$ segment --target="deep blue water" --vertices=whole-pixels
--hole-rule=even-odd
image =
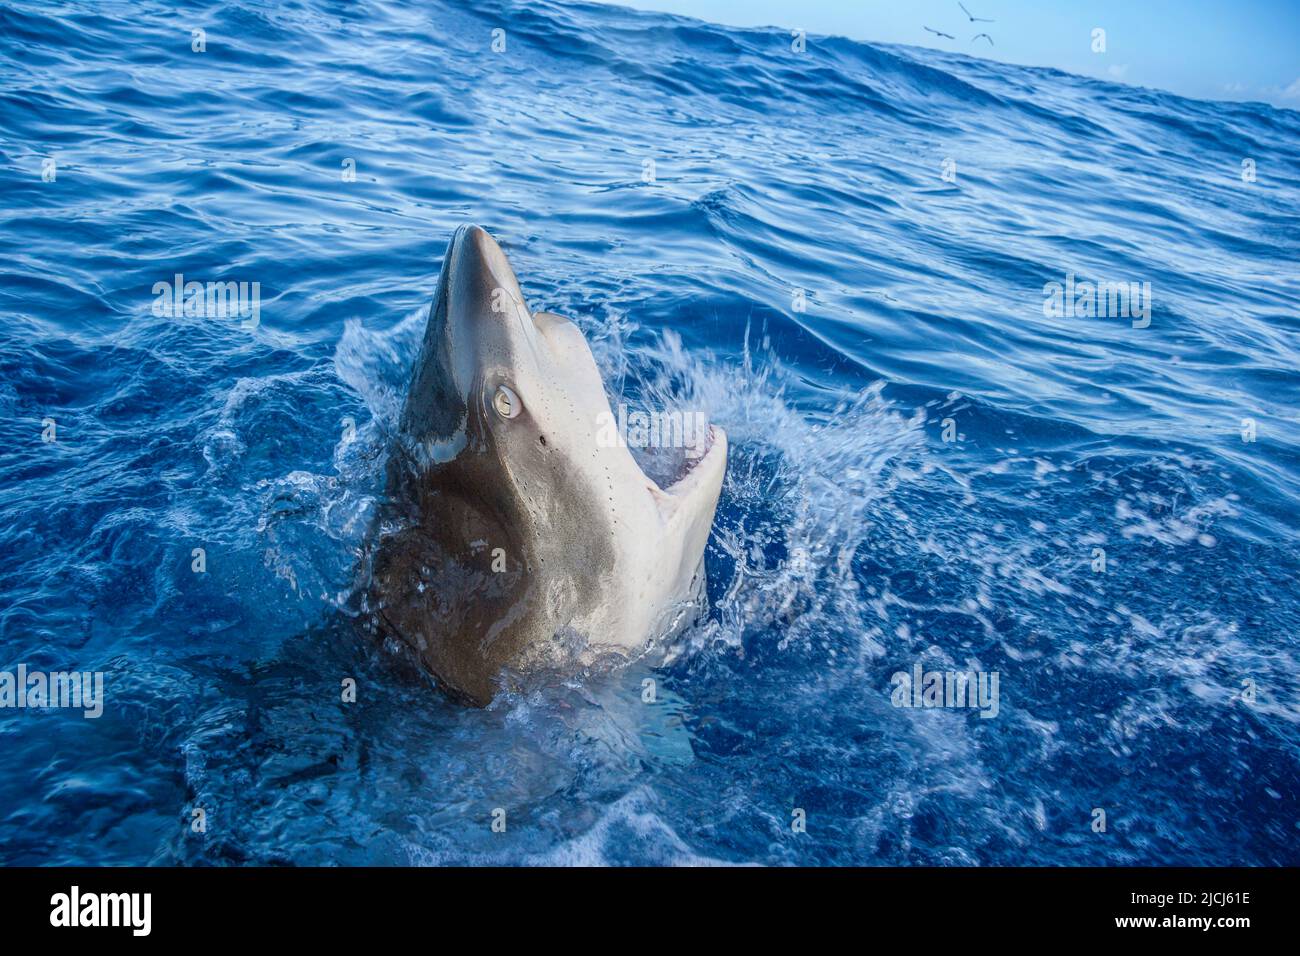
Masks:
[[[15,863],[759,862],[777,864],[1270,864],[1300,862],[1299,604],[1300,114],[1257,104],[1222,104],[930,51],[816,37],[797,55],[785,30],[740,30],[610,8],[539,3],[306,3],[4,3],[0,16],[0,669],[103,670],[105,714],[0,709],[0,862]],[[504,243],[532,303],[580,321],[616,398],[706,409],[731,435],[730,467],[708,553],[711,615],[656,667],[658,703],[641,703],[642,669],[552,682],[477,711],[453,706],[359,635],[348,618],[356,562],[381,485],[385,444],[448,237],[463,221],[480,222]],[[893,708],[890,676],[915,665],[999,672],[1000,714]],[[261,282],[260,324],[153,313],[153,285],[175,275]],[[1151,283],[1151,320],[1045,316],[1043,285],[1069,276]],[[356,704],[339,700],[345,676],[359,681]],[[191,832],[192,808],[206,809],[207,833]],[[490,832],[496,807],[507,810],[507,833]]]

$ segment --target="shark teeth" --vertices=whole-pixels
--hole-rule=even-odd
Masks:
[[[664,490],[669,491],[688,477],[713,450],[716,443],[716,433],[715,426],[710,423],[705,433],[702,445],[686,449],[683,459],[683,468],[671,483],[665,486]]]

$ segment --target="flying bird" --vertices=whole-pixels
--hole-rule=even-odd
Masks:
[[[943,37],[950,39],[955,39],[955,37],[951,35],[942,32],[931,28],[927,26],[922,27],[927,31],[937,35]]]
[[[985,33],[979,33],[972,38],[972,43],[981,37],[983,37],[987,39],[991,46],[995,46],[993,39],[989,34]]]
[[[972,23],[977,22],[995,22],[994,20],[986,18],[979,18],[972,15],[960,1],[958,5],[967,16]]]

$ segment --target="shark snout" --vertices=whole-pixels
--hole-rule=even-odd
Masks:
[[[517,284],[517,280],[503,251],[493,237],[482,227],[474,224],[465,224],[458,228],[453,240],[453,252],[458,258],[460,267],[494,280],[499,284],[511,282]]]
[[[518,319],[526,332],[534,332],[534,324],[515,273],[506,255],[494,238],[479,225],[467,224],[458,229],[452,243],[453,266],[450,292],[453,311],[466,315],[473,315],[482,320],[492,316],[500,316],[508,320]]]

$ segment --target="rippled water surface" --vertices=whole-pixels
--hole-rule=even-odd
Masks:
[[[800,56],[784,30],[740,30],[611,8],[551,4],[306,2],[0,5],[0,669],[103,670],[107,701],[97,721],[64,711],[0,710],[0,860],[9,863],[673,863],[1072,864],[1300,862],[1298,694],[1300,114],[1255,104],[1221,104],[929,51],[814,37]],[[482,223],[506,246],[533,306],[575,316],[593,344],[612,396],[642,405],[703,409],[731,435],[729,471],[707,557],[711,615],[652,670],[573,676],[469,711],[449,704],[354,631],[346,612],[401,390],[448,238],[465,220]],[[916,666],[998,672],[999,715],[892,707],[890,675]],[[153,286],[174,277],[260,281],[260,323],[155,314]],[[1151,283],[1151,320],[1044,316],[1043,285],[1070,276]],[[340,701],[340,680],[357,679],[358,702]],[[207,811],[207,833],[190,832],[193,807]],[[490,831],[493,808],[507,811],[507,833]],[[640,700],[645,678],[657,679],[657,703]]]

